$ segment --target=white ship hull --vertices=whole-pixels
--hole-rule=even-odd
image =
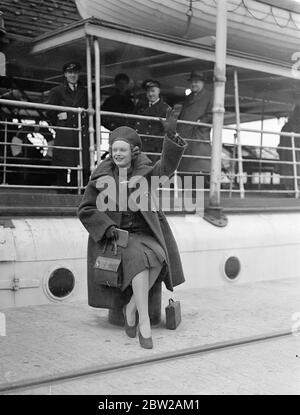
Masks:
[[[178,244],[184,270],[186,282],[175,290],[227,286],[262,281],[300,278],[300,213],[269,213],[258,214],[229,215],[228,225],[223,228],[212,226],[201,217],[194,215],[169,216],[168,220]],[[0,300],[1,308],[52,303],[71,302],[81,300],[87,300],[86,281],[87,262],[86,258],[88,234],[77,218],[53,218],[18,218],[12,220],[14,227],[0,227]],[[65,298],[56,298],[51,294],[48,284],[49,278],[54,270],[63,268],[73,272],[75,283],[73,291]],[[240,265],[240,271],[235,279],[229,279],[225,272],[225,263],[230,258],[236,258]]]

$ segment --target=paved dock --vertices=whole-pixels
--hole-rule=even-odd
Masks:
[[[280,280],[197,290],[178,289],[175,293],[163,292],[163,309],[170,296],[181,301],[182,313],[182,323],[175,331],[165,329],[164,310],[162,310],[162,323],[153,329],[154,350],[143,350],[136,339],[129,339],[121,328],[108,323],[106,310],[93,309],[82,303],[54,304],[1,310],[6,316],[7,332],[5,337],[0,337],[0,387],[10,382],[20,381],[101,366],[157,356],[190,348],[274,333],[290,331],[297,326],[300,330],[300,319],[296,313],[300,313],[300,280],[296,279]],[[39,394],[115,394],[117,389],[120,394],[300,394],[300,336],[296,334],[288,336],[242,346],[143,365],[81,378],[75,381],[54,384],[10,393]]]

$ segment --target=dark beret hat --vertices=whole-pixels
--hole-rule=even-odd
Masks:
[[[62,67],[63,72],[70,71],[78,71],[78,73],[81,69],[81,64],[78,62],[71,61],[73,62],[69,62],[63,65],[63,69]]]
[[[142,142],[140,137],[135,130],[131,128],[126,126],[121,126],[123,127],[119,127],[114,130],[110,132],[109,139],[109,145],[111,146],[115,140],[116,141],[121,140],[133,145],[134,146],[138,146],[140,149],[142,146]]]

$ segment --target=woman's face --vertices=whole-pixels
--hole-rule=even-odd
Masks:
[[[118,167],[125,168],[129,168],[131,165],[132,156],[130,144],[124,141],[118,140],[117,140],[113,142],[112,147],[112,157],[115,163]]]

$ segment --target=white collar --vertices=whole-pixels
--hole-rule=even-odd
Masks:
[[[156,101],[152,102],[149,101],[149,107],[150,107],[157,103],[160,99],[159,97]]]
[[[73,91],[76,89],[77,89],[78,84],[76,84],[68,83],[70,89]]]

